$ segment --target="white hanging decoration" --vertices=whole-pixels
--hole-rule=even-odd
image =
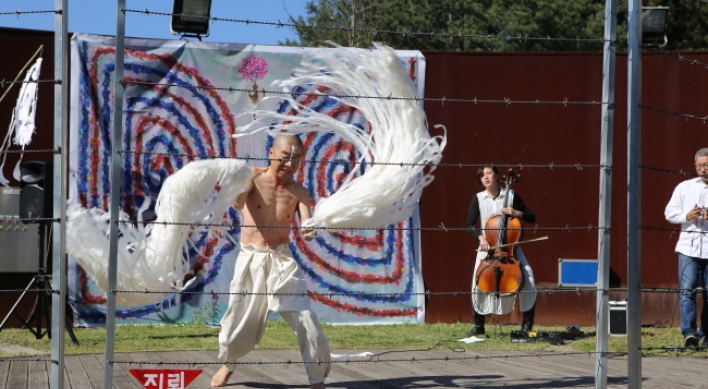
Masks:
[[[12,116],[9,128],[0,150],[7,151],[10,146],[10,139],[14,133],[14,144],[21,146],[23,150],[31,141],[36,128],[35,123],[38,83],[42,59],[40,56],[27,72],[17,100],[16,106],[13,110]],[[3,160],[0,166],[0,184],[8,187],[9,181],[4,176],[2,172],[4,167],[6,154],[3,154]],[[17,163],[13,171],[13,177],[20,182],[20,166],[22,159],[22,153],[20,159]]]
[[[238,136],[265,130],[275,136],[283,132],[295,134],[312,131],[334,133],[354,145],[361,155],[360,163],[366,161],[366,172],[355,179],[354,168],[336,192],[327,198],[319,200],[311,219],[304,222],[303,226],[350,229],[378,228],[402,221],[412,216],[423,190],[434,178],[432,174],[442,157],[442,152],[446,144],[446,135],[432,137],[429,133],[425,113],[416,95],[416,88],[393,49],[389,47],[377,44],[370,50],[340,47],[319,49],[308,53],[290,79],[277,81],[273,85],[289,92],[298,86],[317,94],[314,87],[323,86],[330,89],[329,96],[362,112],[370,125],[370,132],[305,107],[290,97],[285,97],[299,116],[292,116],[271,111],[257,110],[246,114],[256,116],[256,120],[240,129]],[[283,99],[275,96],[267,98]]]
[[[216,159],[191,162],[165,180],[158,196],[155,208],[157,219],[145,227],[140,215],[135,227],[127,214],[120,212],[117,263],[118,261],[117,290],[161,291],[165,293],[117,293],[117,305],[130,306],[156,304],[164,300],[168,294],[179,292],[186,286],[183,280],[191,271],[184,258],[184,252],[193,244],[189,236],[199,230],[210,230],[209,226],[194,226],[193,224],[217,224],[225,222],[225,213],[236,197],[246,189],[251,181],[252,174],[244,161],[231,159]],[[67,254],[72,255],[103,291],[108,291],[108,273],[110,214],[98,208],[81,208],[73,198],[69,203],[67,213]],[[150,205],[147,199],[137,214],[141,215]]]

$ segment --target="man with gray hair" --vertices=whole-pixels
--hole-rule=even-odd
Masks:
[[[685,347],[697,347],[700,341],[702,346],[708,346],[708,340],[705,335],[708,331],[708,294],[705,289],[708,284],[708,148],[701,148],[696,154],[694,160],[698,177],[686,180],[677,185],[668,204],[665,209],[665,219],[672,223],[681,225],[681,231],[675,251],[678,255],[679,266],[678,270],[680,290],[679,298],[681,319],[680,324]],[[703,300],[703,308],[701,314],[701,326],[699,331],[697,325],[696,290],[699,286],[703,286],[702,296]]]

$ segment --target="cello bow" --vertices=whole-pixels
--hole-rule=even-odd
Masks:
[[[536,238],[528,240],[504,244],[490,247],[488,250],[482,250],[478,249],[475,251],[488,251],[500,248],[512,246],[519,245],[526,243],[534,242],[544,240],[550,239],[550,237],[548,236],[544,236],[542,237]]]

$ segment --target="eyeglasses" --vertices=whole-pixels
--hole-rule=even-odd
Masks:
[[[701,164],[697,164],[693,165],[695,166],[697,170],[704,169],[708,169],[708,163],[705,163]]]

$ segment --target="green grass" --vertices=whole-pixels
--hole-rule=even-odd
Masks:
[[[582,351],[595,351],[594,328],[581,328],[582,335],[561,345],[554,345],[545,341],[518,343],[512,342],[509,333],[514,330],[518,330],[518,326],[488,326],[486,341],[470,344],[459,342],[470,328],[470,323],[453,324],[346,326],[322,326],[333,351],[345,349],[352,350],[400,349],[415,350],[435,348],[442,349],[487,350],[538,352]],[[117,326],[115,337],[115,352],[128,352],[183,350],[218,350],[217,336],[220,329],[197,325],[133,326]],[[666,347],[682,346],[682,336],[677,328],[642,328],[642,347],[656,349],[644,351],[650,355],[677,355],[665,351]],[[105,349],[105,330],[100,328],[95,329],[75,328],[74,332],[81,346],[74,346],[65,332],[65,354],[103,353]],[[283,321],[269,322],[265,335],[258,348],[265,349],[297,349],[297,339],[293,332]],[[5,346],[14,345],[50,353],[50,339],[46,336],[38,340],[27,329],[4,329],[0,334],[0,350]],[[627,351],[627,340],[623,337],[609,337],[609,351],[623,353]],[[537,327],[536,331],[565,332],[565,327]],[[689,351],[682,354],[708,358],[708,353],[704,351]],[[24,354],[0,352],[0,357],[20,356]]]

